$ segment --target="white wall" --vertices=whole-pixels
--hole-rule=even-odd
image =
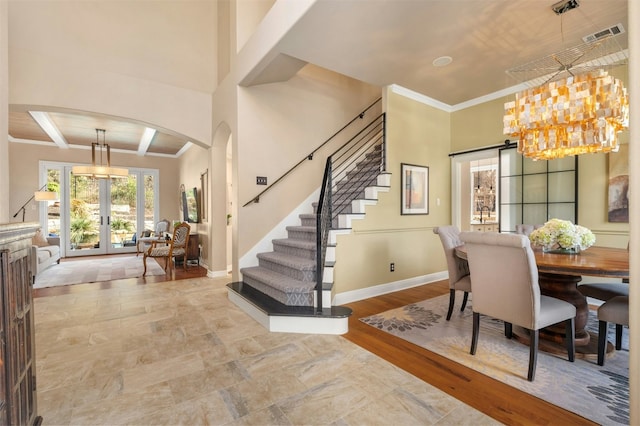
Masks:
[[[215,2],[154,2],[151,8],[147,2],[125,1],[114,2],[42,1],[8,2],[9,14],[9,64],[10,104],[66,108],[108,114],[135,120],[172,130],[207,146],[211,139],[211,93],[216,87],[215,41]]]
[[[297,170],[261,198],[259,203],[243,207],[266,187],[256,185],[256,176],[265,176],[271,184],[326,140],[334,133],[380,96],[380,89],[316,67],[308,66],[287,82],[268,84],[239,89],[238,100],[238,120],[237,149],[233,155],[238,168],[237,188],[238,194],[238,228],[243,230],[238,243],[239,256],[243,255],[311,193],[321,185],[326,156],[331,152],[329,147],[315,156],[313,161],[305,161]]]
[[[5,200],[9,200],[9,187],[10,183],[9,176],[8,133],[8,71],[9,67],[8,60],[8,2],[2,1],[0,4],[0,199]],[[9,221],[10,213],[8,202],[4,202],[0,204],[0,223],[5,223]]]

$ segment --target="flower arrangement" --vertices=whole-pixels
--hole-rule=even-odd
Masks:
[[[562,249],[566,250],[573,249],[585,250],[594,244],[596,239],[593,233],[588,229],[579,225],[575,225],[569,221],[554,218],[545,223],[543,226],[533,231],[529,236],[531,243],[537,246],[541,246],[545,249]]]

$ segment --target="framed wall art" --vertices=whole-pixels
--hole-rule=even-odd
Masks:
[[[428,190],[429,186],[429,167],[401,163],[401,184],[402,186],[401,215],[429,214],[429,202],[428,198],[429,194]]]
[[[629,162],[628,145],[621,144],[617,153],[609,153],[609,171],[608,194],[608,221],[612,222],[629,223],[629,202],[628,198],[629,180],[629,170],[628,166]]]

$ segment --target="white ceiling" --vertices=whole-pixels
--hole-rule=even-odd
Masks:
[[[377,86],[398,85],[439,102],[446,108],[456,109],[476,100],[504,91],[520,83],[506,74],[507,70],[583,43],[582,37],[620,23],[627,30],[627,0],[579,0],[579,7],[562,15],[556,15],[551,8],[555,1],[529,0],[318,0],[310,9],[274,47],[267,63],[257,64],[256,69],[264,69],[242,83],[253,84],[286,80],[307,62]],[[85,145],[95,141],[95,128],[107,128],[106,140],[115,148],[137,151],[145,125],[126,121],[119,118],[65,111],[50,116],[69,143]],[[10,111],[9,133],[14,140],[47,140],[53,143],[27,111],[14,108]],[[188,138],[165,129],[158,130],[148,152],[159,155],[179,155]],[[104,47],[108,39],[100,38],[103,53],[126,51],[127,47],[123,39],[114,39],[118,46]],[[435,67],[431,63],[440,56],[451,56],[453,60],[449,66]],[[168,19],[182,2],[160,2],[173,5],[163,12],[162,19]],[[51,25],[51,31],[58,31],[55,23],[47,23],[45,10],[36,21],[41,25]],[[614,37],[621,50],[627,48],[627,33]],[[28,23],[18,11],[11,14],[12,23]],[[103,2],[113,5],[107,11],[112,14],[117,12],[117,3]],[[65,37],[51,35],[51,40],[65,41]],[[197,75],[198,84],[206,84],[207,79]],[[21,38],[17,42],[22,49],[28,40]],[[40,2],[48,7],[64,2]],[[107,65],[111,58],[105,57],[100,59]],[[135,55],[126,55],[127,61],[132,61]],[[154,49],[156,59],[160,50]]]
[[[310,10],[279,43],[274,50],[294,58],[317,65],[371,84],[381,86],[395,84],[411,90],[454,108],[469,101],[498,92],[521,83],[506,74],[507,70],[583,43],[582,37],[620,23],[627,29],[627,0],[578,0],[579,7],[557,16],[550,7],[557,2],[540,0],[393,0],[345,1],[322,0],[315,3]],[[431,62],[442,56],[451,56],[454,62],[444,67],[434,67]],[[621,50],[627,48],[627,32],[614,37]],[[265,67],[273,82],[277,80],[273,67]],[[283,68],[281,77],[286,78],[289,69]],[[255,80],[265,82],[259,74]]]

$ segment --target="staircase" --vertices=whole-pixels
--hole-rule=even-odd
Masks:
[[[299,215],[300,225],[286,227],[287,238],[272,240],[273,252],[258,253],[258,265],[240,269],[244,281],[228,284],[229,298],[269,330],[274,331],[327,334],[344,334],[348,329],[348,319],[351,309],[331,305],[335,257],[336,235],[350,233],[352,220],[365,218],[365,206],[377,204],[377,193],[389,190],[390,175],[384,171],[384,116],[382,125],[365,139],[360,138],[351,145],[348,161],[342,160],[333,172],[334,179],[329,179],[330,195],[330,227],[326,244],[319,243],[317,228],[319,203],[313,203],[313,213]],[[335,154],[328,159],[328,167],[331,171],[331,159]],[[318,258],[318,246],[322,252],[322,257]],[[318,264],[323,266],[318,277]]]

